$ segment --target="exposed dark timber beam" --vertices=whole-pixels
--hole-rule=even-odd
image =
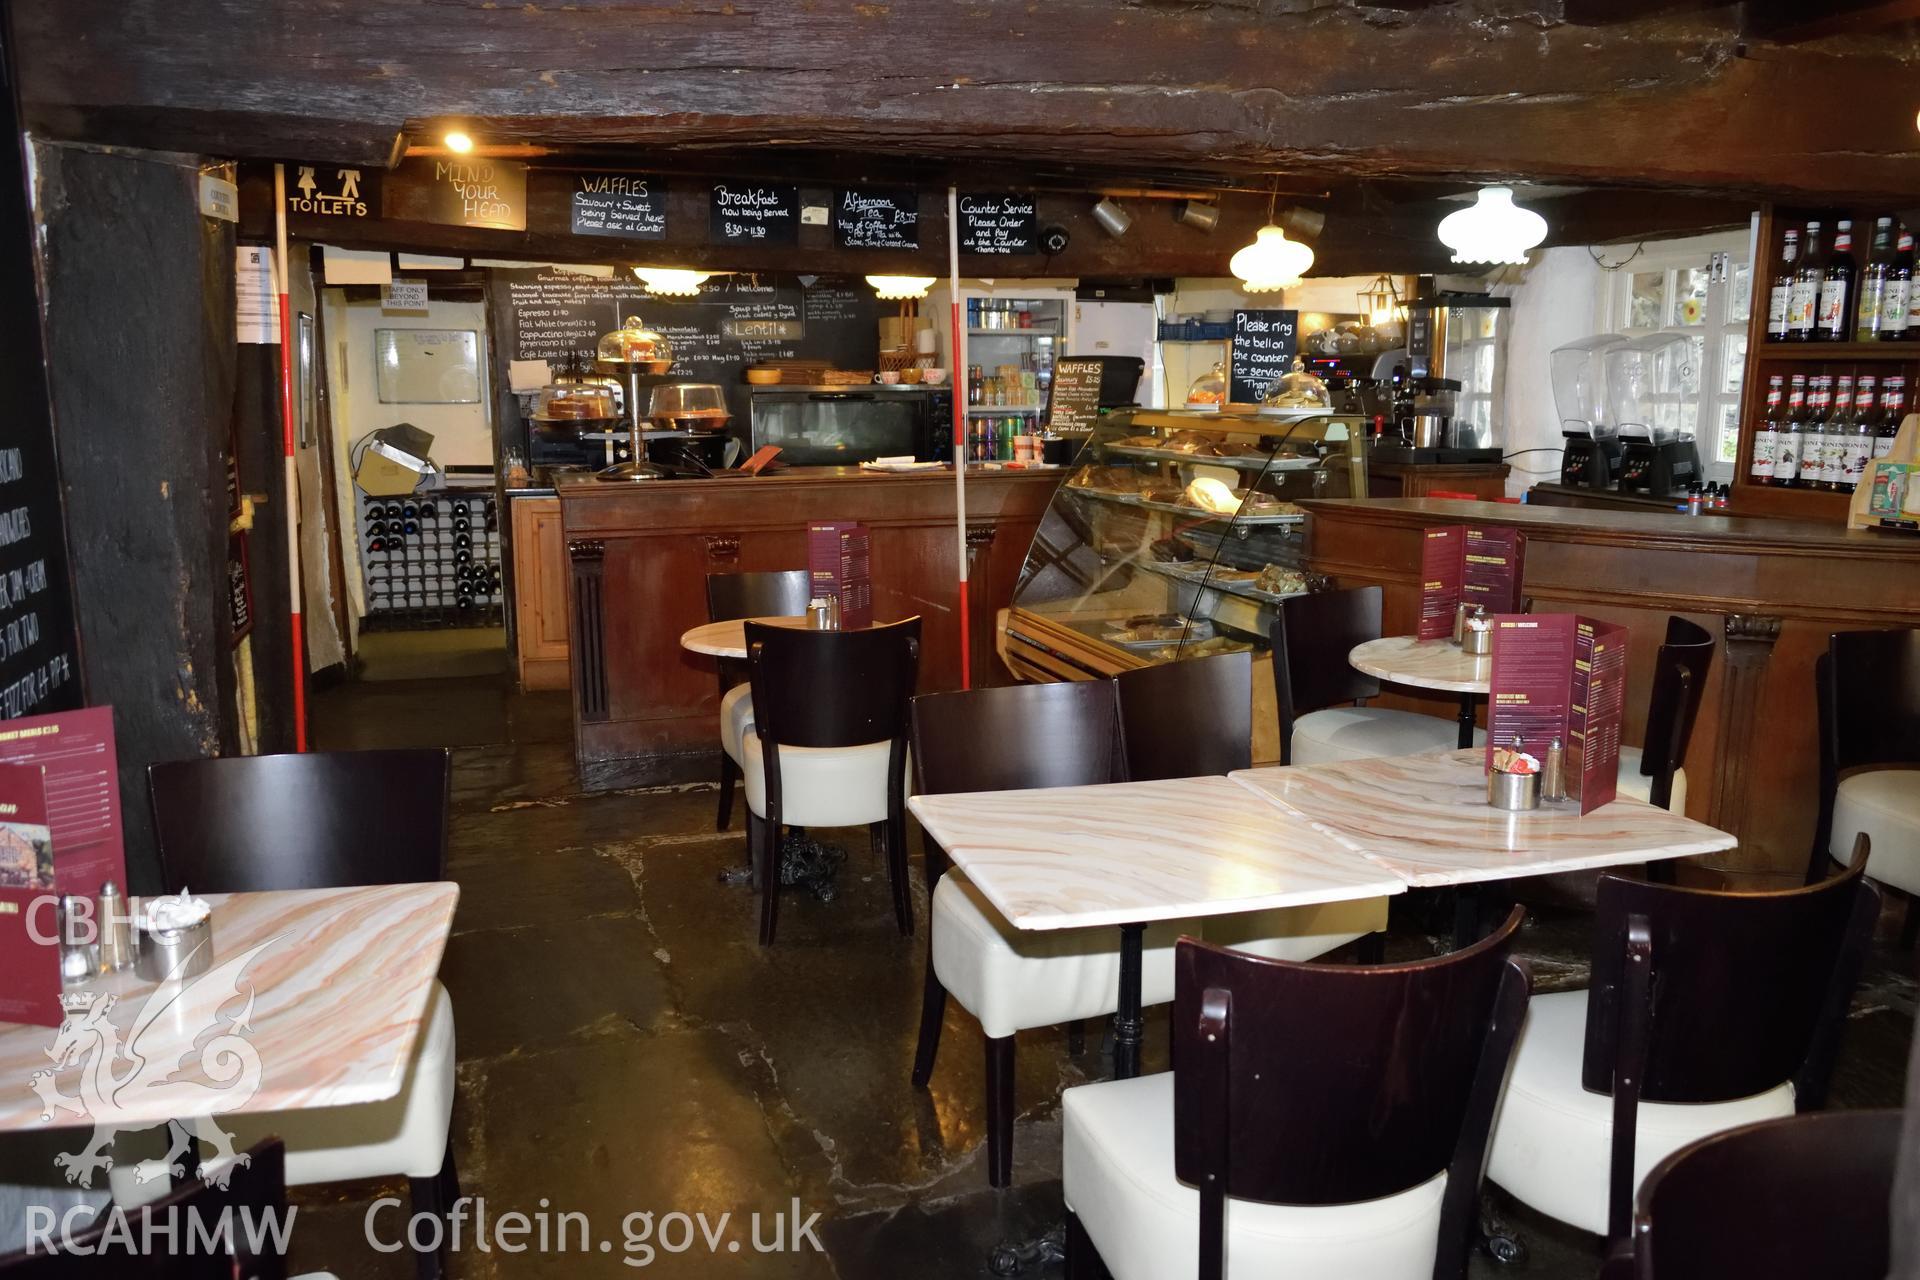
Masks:
[[[1895,24],[1920,21],[1920,0],[1830,0],[1815,6],[1783,0],[1747,0],[1746,28],[1754,35],[1781,44],[1793,44],[1853,33],[1868,34]]]
[[[1201,6],[1106,0],[809,0],[788,4],[668,4],[639,0],[509,3],[492,0],[335,0],[325,5],[229,0],[19,0],[23,95],[33,127],[87,140],[265,158],[384,163],[395,130],[432,138],[447,118],[469,119],[486,138],[553,145],[836,150],[984,162],[1186,168],[1236,177],[1275,171],[1353,179],[1385,176],[1514,177],[1821,197],[1876,197],[1920,190],[1920,155],[1909,111],[1861,111],[1861,85],[1910,82],[1917,68],[1912,38],[1852,43],[1843,51],[1758,46],[1744,58],[1734,10],[1658,16],[1598,28],[1566,24],[1554,5],[1468,0],[1411,11],[1244,0]]]

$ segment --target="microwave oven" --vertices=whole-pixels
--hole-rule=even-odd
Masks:
[[[853,465],[883,457],[909,456],[922,461],[948,461],[952,455],[952,393],[949,387],[866,385],[755,386],[751,393],[749,453],[771,444],[780,448],[780,461],[799,466]]]

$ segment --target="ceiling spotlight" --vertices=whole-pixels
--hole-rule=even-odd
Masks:
[[[937,277],[876,274],[865,276],[866,281],[875,291],[877,297],[882,300],[904,300],[925,298]]]
[[[1175,219],[1179,223],[1193,227],[1203,232],[1212,232],[1217,226],[1221,212],[1217,204],[1183,199],[1176,208]]]
[[[1450,214],[1438,225],[1438,237],[1454,252],[1453,261],[1465,264],[1526,264],[1529,250],[1544,241],[1548,228],[1542,216],[1513,202],[1513,190],[1505,186],[1482,187],[1473,205]]]
[[[461,130],[450,130],[443,136],[443,143],[449,151],[458,154],[468,154],[474,149],[474,142],[470,135]]]
[[[1132,225],[1132,216],[1112,198],[1103,198],[1092,206],[1092,216],[1099,225],[1116,239],[1124,236]]]
[[[1253,242],[1243,247],[1233,255],[1228,266],[1232,274],[1241,280],[1244,291],[1252,293],[1276,291],[1297,285],[1314,261],[1314,251],[1307,245],[1290,239],[1281,227],[1271,223],[1259,229]]]
[[[690,297],[697,295],[699,288],[713,273],[688,269],[633,267],[634,274],[645,286],[649,294],[660,296]]]

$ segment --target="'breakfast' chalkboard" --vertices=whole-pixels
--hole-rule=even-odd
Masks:
[[[910,188],[894,189],[853,189],[836,192],[833,208],[833,221],[836,244],[841,248],[918,249],[918,192]]]
[[[1272,384],[1291,370],[1297,351],[1298,312],[1294,310],[1236,310],[1233,315],[1229,364],[1228,402],[1234,404],[1258,404]]]
[[[665,180],[654,176],[601,173],[574,174],[571,183],[571,230],[573,234],[644,240],[664,239],[667,232],[667,189]]]
[[[1036,199],[1030,195],[963,193],[958,196],[960,233],[959,252],[990,255],[1032,254],[1038,252],[1039,237]]]
[[[724,183],[713,186],[711,193],[710,242],[720,244],[792,245],[797,243],[799,220],[799,195],[797,187],[765,184]]]
[[[1097,418],[1105,364],[1099,360],[1076,360],[1068,358],[1056,361],[1049,402],[1048,427],[1055,432],[1078,432],[1092,430]]]

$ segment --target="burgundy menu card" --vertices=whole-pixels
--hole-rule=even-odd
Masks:
[[[1467,603],[1481,605],[1491,614],[1514,613],[1520,610],[1520,584],[1524,536],[1514,528],[1466,526],[1463,540],[1464,565],[1461,596]]]
[[[0,888],[0,1023],[15,1023],[55,1027],[64,1020],[59,950],[56,937],[57,917],[51,894],[36,889]],[[36,941],[29,931],[29,920],[44,941]],[[33,908],[37,899],[45,904],[36,913]]]
[[[1423,532],[1420,615],[1417,635],[1420,640],[1452,638],[1454,616],[1461,597],[1464,564],[1463,553],[1465,526],[1427,527]]]
[[[810,525],[808,532],[808,563],[812,598],[831,596],[839,601],[841,627],[848,629],[870,627],[872,623],[869,534],[865,527],[855,522],[819,522]]]
[[[1515,746],[1543,762],[1554,739],[1562,743],[1564,775],[1569,796],[1578,800],[1583,815],[1615,798],[1626,677],[1627,629],[1570,614],[1504,614],[1494,616],[1490,673],[1486,767],[1491,770],[1494,748]]]
[[[58,893],[93,897],[109,878],[125,890],[126,880],[117,761],[111,707],[101,707],[0,722],[0,763],[36,766],[43,771],[46,819],[55,853],[55,888]]]
[[[1565,767],[1570,793],[1579,797],[1582,815],[1615,799],[1627,676],[1628,633],[1624,627],[1581,619],[1576,629],[1576,652]]]

